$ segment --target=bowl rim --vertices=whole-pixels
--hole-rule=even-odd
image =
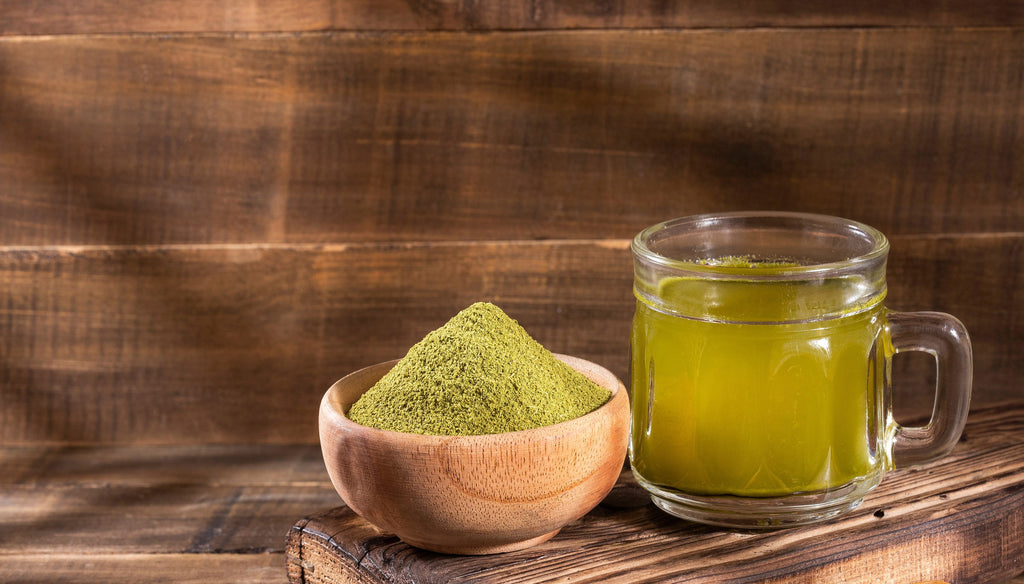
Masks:
[[[458,441],[474,442],[507,441],[511,435],[521,439],[539,439],[555,434],[562,435],[573,430],[575,426],[586,425],[595,417],[610,415],[618,401],[628,399],[623,382],[607,368],[588,360],[565,354],[551,353],[557,358],[596,384],[610,390],[611,394],[605,402],[590,412],[574,418],[553,424],[509,432],[467,435],[452,435],[424,434],[381,429],[356,423],[348,417],[346,408],[342,406],[339,394],[343,385],[353,377],[372,375],[371,371],[379,368],[381,372],[353,399],[352,403],[390,370],[401,359],[395,359],[370,365],[351,372],[334,382],[325,393],[321,402],[321,412],[328,413],[334,422],[344,431],[379,435],[382,439],[412,441],[422,444],[437,444]],[[594,376],[580,369],[578,364],[593,370]],[[608,383],[603,383],[594,377],[602,378]]]

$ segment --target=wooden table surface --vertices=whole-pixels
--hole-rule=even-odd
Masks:
[[[286,582],[287,578],[283,551],[288,528],[299,516],[336,506],[340,500],[331,485],[317,445],[273,446],[228,445],[224,446],[180,446],[84,447],[62,446],[0,446],[0,582]]]
[[[974,411],[957,447],[947,456],[930,464],[892,471],[858,508],[826,523],[775,531],[746,531],[715,528],[675,519],[657,509],[625,468],[611,494],[599,506],[548,541],[530,548],[497,555],[470,556],[444,555],[413,548],[343,507],[299,520],[291,531],[286,551],[292,584],[323,584],[345,582],[372,584],[473,582],[477,584],[649,584],[686,581],[692,584],[841,582],[845,584],[903,584],[928,581],[1002,583],[1024,571],[1024,419],[1024,402]]]
[[[98,447],[52,446],[2,446],[0,454],[0,582],[287,582],[286,540],[292,526],[303,517],[323,513],[341,504],[327,477],[317,445],[112,446]],[[1011,582],[1024,584],[1024,575]]]

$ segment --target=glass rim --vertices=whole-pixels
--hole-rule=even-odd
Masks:
[[[747,280],[772,280],[817,277],[830,273],[855,270],[865,265],[886,257],[889,250],[889,239],[879,230],[864,223],[836,216],[811,213],[780,211],[739,211],[691,215],[671,219],[654,224],[640,231],[633,239],[630,246],[634,256],[664,267],[706,276],[716,276],[724,278],[741,278]],[[654,251],[646,244],[653,235],[663,230],[692,223],[691,232],[703,226],[723,221],[734,221],[757,218],[791,220],[801,220],[851,229],[863,234],[873,240],[873,247],[867,252],[856,256],[835,261],[779,267],[766,274],[764,268],[757,266],[734,266],[698,263],[690,259],[673,258]]]

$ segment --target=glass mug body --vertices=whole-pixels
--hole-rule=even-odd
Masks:
[[[866,225],[834,217],[791,213],[733,213],[676,219],[644,229],[633,241],[636,307],[631,338],[631,431],[629,456],[634,475],[659,507],[674,515],[708,524],[747,528],[798,525],[826,520],[855,507],[891,467],[934,460],[955,445],[966,419],[970,390],[970,343],[959,320],[939,313],[892,313],[884,307],[888,242],[882,233]],[[933,422],[923,428],[903,428],[892,419],[889,376],[892,355],[902,350],[925,350],[937,356],[940,372]]]

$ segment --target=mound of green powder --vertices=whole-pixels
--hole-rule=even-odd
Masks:
[[[524,430],[570,420],[594,410],[609,399],[611,392],[599,386],[559,360],[530,336],[518,323],[493,304],[480,302],[469,306],[411,348],[405,357],[351,406],[347,417],[360,424],[386,430],[435,435],[479,435]]]

